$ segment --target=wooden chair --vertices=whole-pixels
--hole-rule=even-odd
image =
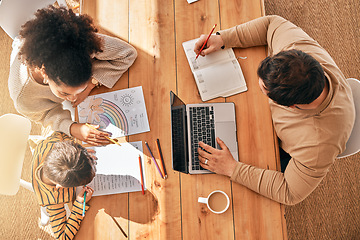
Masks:
[[[346,80],[349,82],[349,83],[352,90],[355,108],[355,122],[349,139],[346,144],[346,148],[344,152],[339,155],[338,158],[342,158],[350,156],[359,152],[360,150],[360,81],[354,78],[350,78]]]

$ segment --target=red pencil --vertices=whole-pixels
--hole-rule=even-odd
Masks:
[[[200,50],[196,56],[195,60],[196,59],[197,59],[201,52],[204,48],[206,46],[207,42],[214,30],[217,25],[218,24],[215,24],[212,29],[210,33],[202,46]]]
[[[141,180],[142,194],[144,195],[145,194],[144,190],[144,186],[143,173],[141,160],[141,156],[139,154],[139,164],[140,170]]]

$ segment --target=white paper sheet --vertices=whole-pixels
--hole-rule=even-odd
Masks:
[[[111,92],[94,95],[88,97],[82,102],[78,106],[79,123],[91,123],[96,125],[100,125],[100,129],[112,133],[112,137],[120,137],[150,131],[142,87],[138,87],[130,88]]]
[[[107,195],[112,194],[127,192],[141,191],[141,179],[139,163],[139,155],[141,156],[144,182],[144,189],[146,189],[146,184],[142,148],[142,141],[137,142],[125,143],[121,143],[121,147],[115,144],[111,144],[103,147],[90,147],[96,151],[95,155],[98,158],[96,168],[97,170],[96,175],[92,182],[87,185],[95,189],[93,196]]]

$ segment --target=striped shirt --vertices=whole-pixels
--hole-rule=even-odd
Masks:
[[[45,207],[50,216],[50,223],[56,239],[72,239],[80,228],[80,224],[83,218],[82,213],[84,204],[76,200],[76,187],[68,188],[57,188],[54,186],[46,184],[40,179],[39,174],[45,158],[56,142],[68,140],[73,140],[72,138],[61,132],[54,132],[52,135],[38,144],[34,152],[32,162],[32,184],[37,198],[40,205]],[[69,219],[66,218],[66,211],[64,207],[64,203],[72,203],[73,205]],[[86,211],[90,206],[85,206]]]

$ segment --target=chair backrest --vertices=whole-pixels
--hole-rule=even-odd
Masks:
[[[15,195],[19,189],[22,167],[28,138],[30,133],[31,127],[31,122],[26,118],[19,115],[13,114],[6,114],[0,117],[0,194],[11,195]]]
[[[0,3],[0,25],[9,36],[13,39],[17,36],[20,30],[22,25],[33,17],[35,12],[39,9],[43,8],[56,2],[56,0],[2,0]]]
[[[360,81],[356,79],[352,78],[346,79],[349,83],[352,90],[355,108],[355,121],[354,126],[352,130],[351,135],[349,139],[346,144],[346,148],[344,152],[339,155],[338,158],[348,157],[349,156],[358,153],[360,150]]]

